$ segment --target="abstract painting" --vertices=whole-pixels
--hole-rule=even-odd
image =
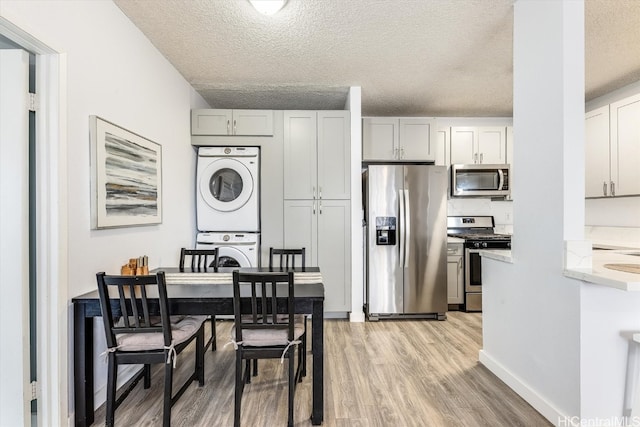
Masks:
[[[95,116],[90,116],[92,187],[91,203],[92,207],[92,228],[96,229],[155,224],[162,223],[162,161],[161,146],[154,142]]]

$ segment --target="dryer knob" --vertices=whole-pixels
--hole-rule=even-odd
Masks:
[[[223,239],[225,242],[230,240],[230,236],[229,235],[225,235],[224,234]]]
[[[227,148],[224,149],[224,153],[226,154],[230,154],[231,153],[231,149],[227,147]]]

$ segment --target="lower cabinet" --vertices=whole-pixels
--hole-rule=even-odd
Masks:
[[[346,312],[351,310],[350,296],[351,292],[351,241],[350,218],[350,200],[343,200],[307,199],[309,200],[284,200],[284,245],[288,248],[299,248],[304,247],[306,251],[306,266],[319,266],[322,272],[325,289],[325,312]]]
[[[464,279],[463,256],[463,245],[460,243],[447,243],[447,272],[448,304],[464,304]]]

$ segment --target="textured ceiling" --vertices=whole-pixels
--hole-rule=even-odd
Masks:
[[[512,116],[512,64],[513,0],[290,0],[278,14],[268,17],[257,13],[247,0],[114,0],[120,8],[214,108],[343,109],[349,86],[362,86],[362,114],[368,116]],[[586,96],[588,100],[640,79],[640,0],[585,0]]]

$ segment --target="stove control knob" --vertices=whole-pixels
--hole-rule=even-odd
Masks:
[[[474,242],[473,244],[474,248],[478,248],[480,247],[480,243],[478,242]]]
[[[508,248],[511,248],[511,242],[508,242],[507,245]]]
[[[487,242],[482,242],[482,246],[483,248],[487,248],[488,244],[487,246]]]

